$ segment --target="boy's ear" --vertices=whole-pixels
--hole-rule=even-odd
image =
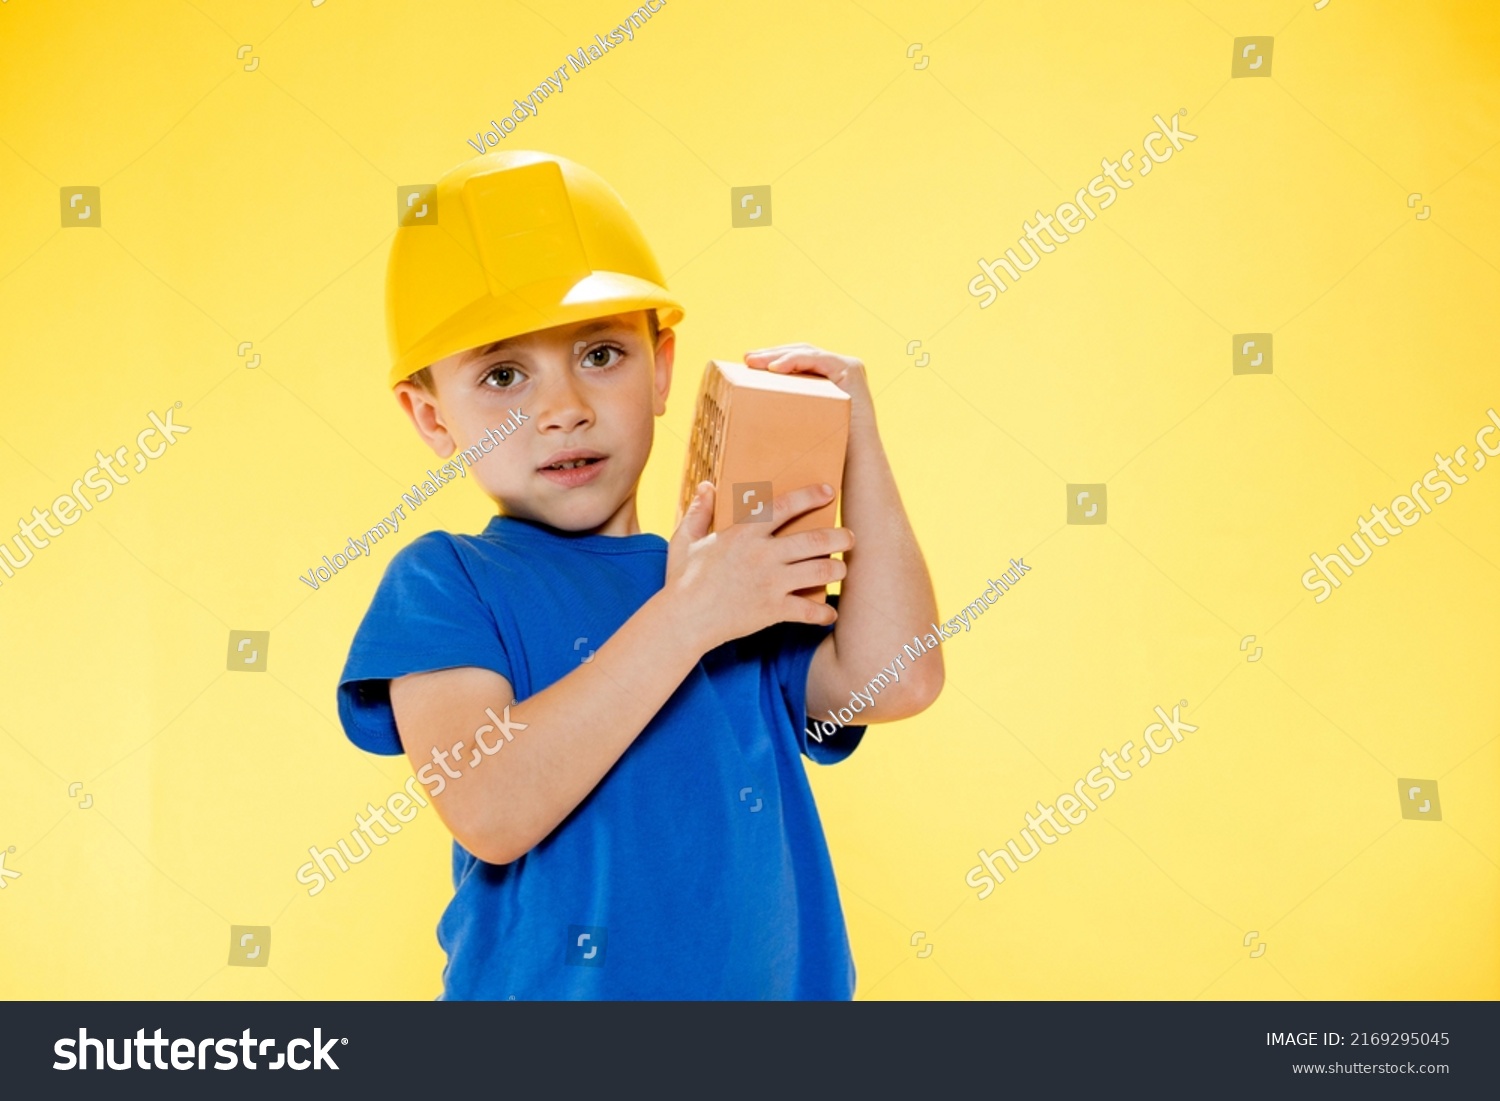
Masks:
[[[452,455],[456,448],[456,444],[443,422],[441,413],[432,394],[420,386],[408,380],[402,380],[393,391],[398,403],[408,416],[421,437],[439,457],[446,458]]]
[[[675,353],[675,331],[667,327],[659,332],[655,353],[654,366],[654,415],[661,416],[666,412],[666,402],[670,391]]]

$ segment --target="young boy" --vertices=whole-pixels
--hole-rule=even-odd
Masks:
[[[437,929],[447,955],[443,999],[851,999],[855,975],[828,851],[800,755],[831,764],[856,748],[863,725],[809,739],[806,716],[840,708],[937,616],[932,587],[879,440],[862,363],[800,344],[747,355],[751,368],[826,376],[852,396],[841,527],[775,536],[784,522],[829,502],[827,486],[798,487],[773,501],[773,519],[708,534],[714,487],[703,482],[670,542],[638,528],[636,489],[670,390],[680,308],[619,196],[589,170],[557,156],[516,151],[477,157],[444,176],[430,201],[437,223],[398,229],[386,282],[394,393],[421,436],[442,459],[467,450],[471,475],[500,510],[478,536],[426,533],[394,557],[357,632],[339,687],[339,714],[350,740],[370,752],[407,755],[453,837],[454,896]],[[927,708],[942,687],[942,657],[931,653],[882,690],[866,721],[898,720]],[[842,580],[842,602],[815,603],[794,591]]]

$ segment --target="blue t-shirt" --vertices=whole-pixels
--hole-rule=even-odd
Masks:
[[[708,652],[593,791],[548,837],[510,865],[488,865],[454,842],[454,898],[439,921],[438,940],[448,955],[442,999],[849,999],[855,976],[831,861],[801,756],[829,764],[852,753],[865,728],[850,725],[816,742],[805,732],[805,688],[813,650],[831,628],[781,623]],[[349,739],[367,751],[393,755],[403,752],[389,700],[389,679],[412,673],[475,666],[504,675],[521,702],[575,670],[664,584],[667,543],[659,535],[573,535],[518,518],[495,517],[479,536],[427,533],[394,557],[355,636],[338,690],[339,715]],[[474,767],[504,768],[506,757],[499,753]],[[531,725],[514,738],[547,736]]]

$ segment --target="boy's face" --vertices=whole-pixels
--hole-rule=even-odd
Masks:
[[[397,398],[439,457],[448,458],[475,447],[492,427],[498,436],[515,409],[527,419],[468,468],[507,515],[533,520],[563,531],[621,535],[639,532],[635,507],[637,485],[652,444],[655,418],[665,412],[676,340],[671,329],[661,331],[653,350],[645,310],[533,332],[445,358],[432,365],[433,393],[405,380],[396,387]],[[560,463],[585,460],[570,469]]]

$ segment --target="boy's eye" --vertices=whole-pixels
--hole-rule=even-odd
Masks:
[[[624,350],[616,346],[607,344],[601,344],[585,352],[582,361],[583,365],[600,368],[613,366],[624,354]]]
[[[520,377],[520,373],[514,367],[506,365],[497,365],[486,372],[481,381],[499,388],[508,388],[514,385]]]

